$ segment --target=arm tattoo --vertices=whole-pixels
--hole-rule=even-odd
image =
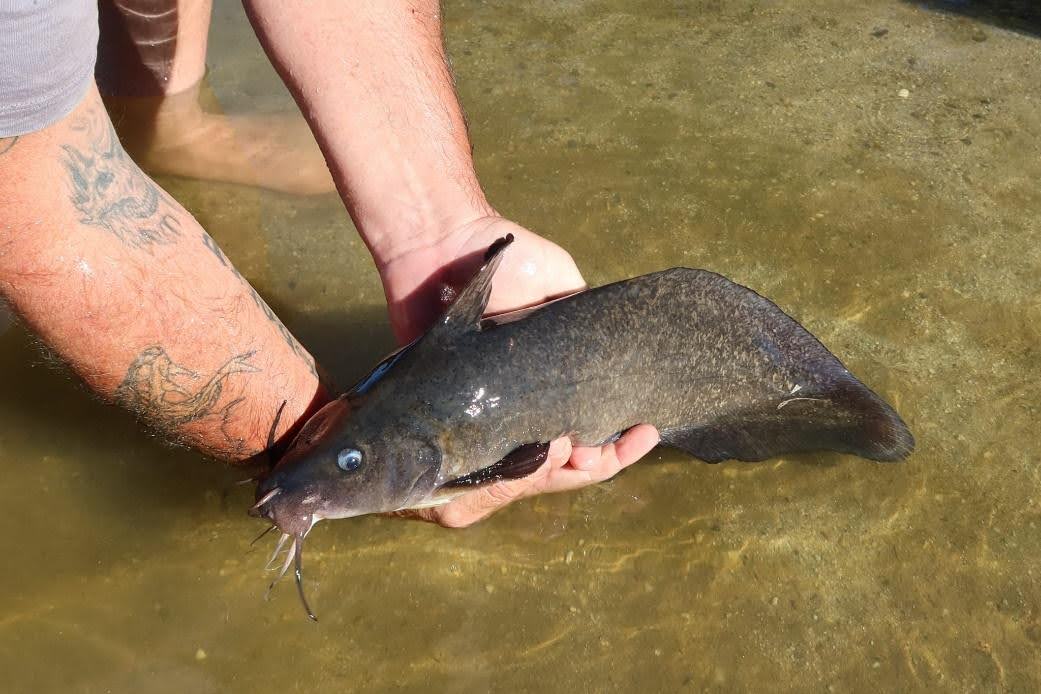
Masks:
[[[239,452],[244,448],[245,442],[229,434],[226,429],[231,413],[245,398],[239,397],[218,408],[228,377],[236,373],[259,372],[259,368],[250,363],[255,352],[246,352],[232,357],[203,382],[200,382],[200,374],[175,363],[161,346],[155,345],[147,348],[134,359],[115,394],[117,403],[133,412],[150,425],[167,434],[173,434],[178,427],[209,416],[220,416],[222,430],[232,452]]]
[[[141,171],[125,152],[109,122],[102,114],[92,112],[73,123],[73,129],[84,134],[88,144],[82,148],[69,144],[61,145],[65,153],[63,162],[68,175],[72,203],[81,216],[80,223],[106,230],[131,247],[146,248],[153,244],[167,244],[175,242],[181,231],[176,207],[164,192]]]
[[[202,239],[204,244],[224,267],[232,272],[247,287],[253,301],[267,319],[276,329],[293,352],[307,364],[314,376],[318,376],[313,358],[299,342],[282,322],[259,294],[233,265],[209,234],[202,232]]]
[[[12,149],[19,139],[20,136],[14,136],[10,138],[0,138],[0,156],[2,156]]]

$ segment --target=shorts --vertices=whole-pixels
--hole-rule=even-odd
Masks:
[[[0,139],[41,130],[66,116],[82,99],[91,83],[97,56],[98,30],[97,0],[0,0]]]

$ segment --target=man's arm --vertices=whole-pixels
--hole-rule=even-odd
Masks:
[[[444,284],[453,285],[470,276],[483,251],[497,238],[512,232],[516,239],[497,274],[488,310],[492,313],[530,305],[582,289],[585,284],[571,256],[558,246],[498,216],[486,199],[475,174],[464,117],[455,94],[442,44],[439,0],[382,0],[378,2],[313,1],[305,8],[279,0],[244,0],[247,12],[267,52],[294,95],[323,150],[343,200],[376,261],[387,297],[392,325],[402,342],[418,335],[441,313]],[[445,507],[424,512],[427,517],[447,525],[465,525],[524,495],[575,488],[605,479],[648,452],[657,442],[657,432],[650,426],[635,427],[613,446],[573,449],[565,439],[554,442],[549,463],[529,478],[495,485],[467,494]]]
[[[388,299],[392,324],[400,340],[406,341],[422,332],[444,307],[438,302],[440,285],[466,279],[475,267],[457,267],[457,261],[470,254],[476,260],[494,239],[512,231],[517,238],[496,277],[488,311],[502,312],[582,289],[585,283],[570,255],[553,243],[499,217],[486,199],[475,172],[467,130],[442,45],[438,0],[386,0],[379,2],[347,2],[316,0],[305,11],[279,0],[245,0],[246,9],[264,46],[309,121],[328,162],[341,196],[376,262]]]
[[[194,219],[129,160],[116,136],[96,90],[93,86],[70,115],[42,131],[0,141],[0,293],[33,330],[73,368],[93,390],[133,411],[165,435],[225,461],[241,461],[262,451],[278,406],[287,401],[277,432],[279,436],[325,399],[311,358]]]
[[[465,124],[442,47],[438,0],[386,0],[379,2],[346,2],[323,0],[308,3],[306,10],[280,0],[245,0],[245,7],[264,47],[308,119],[331,168],[339,190],[359,230],[379,264],[420,248],[431,247],[471,220],[493,213],[475,175]]]

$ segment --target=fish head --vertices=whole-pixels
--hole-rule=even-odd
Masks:
[[[284,532],[301,537],[319,520],[344,518],[407,508],[423,499],[435,487],[441,459],[439,450],[433,442],[409,427],[388,426],[380,417],[365,416],[364,408],[353,413],[349,399],[344,397],[327,404],[307,422],[275,467],[258,484],[252,515],[267,518]]]

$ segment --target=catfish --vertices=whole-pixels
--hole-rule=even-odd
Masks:
[[[728,460],[756,461],[795,452],[836,451],[876,461],[898,461],[912,452],[915,439],[894,409],[855,377],[813,335],[766,298],[711,271],[674,268],[595,288],[506,316],[483,319],[496,270],[513,239],[508,235],[490,246],[479,270],[429,332],[384,360],[357,385],[316,413],[303,427],[280,460],[258,484],[252,515],[266,518],[283,533],[271,561],[292,537],[279,578],[295,563],[296,585],[309,616],[315,618],[302,594],[301,563],[303,540],[317,521],[440,505],[476,487],[532,474],[546,461],[550,441],[566,435],[577,446],[603,445],[639,423],[650,423],[660,431],[660,444],[712,463]]]

